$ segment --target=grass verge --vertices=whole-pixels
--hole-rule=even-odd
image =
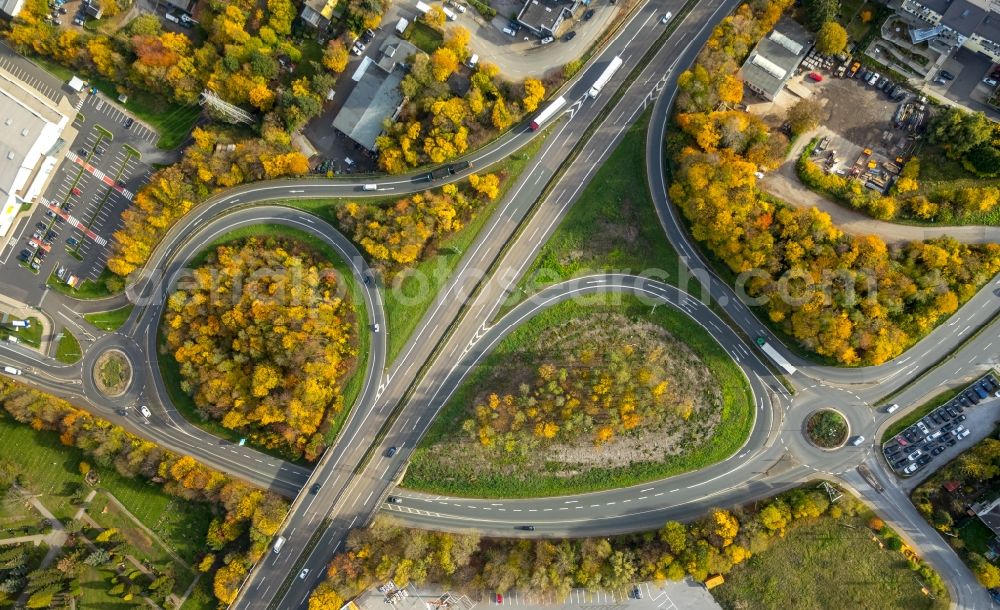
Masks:
[[[82,351],[78,340],[68,329],[63,328],[57,343],[55,356],[58,361],[68,364],[72,364],[78,361],[82,356]]]
[[[16,339],[18,343],[37,348],[41,346],[41,339],[43,331],[41,320],[35,316],[27,318],[30,325],[26,328],[15,328],[9,324],[0,325],[0,340],[7,341],[11,338]]]
[[[109,332],[115,331],[123,325],[128,319],[135,305],[130,304],[118,309],[108,311],[85,314],[83,318],[99,329]]]
[[[282,225],[257,225],[238,229],[222,235],[208,244],[206,248],[193,257],[188,264],[193,267],[203,265],[212,249],[220,245],[253,237],[267,237],[284,238],[302,242],[317,252],[336,269],[342,281],[346,281],[356,316],[356,330],[358,337],[358,354],[356,367],[342,385],[345,408],[333,416],[325,436],[328,445],[335,439],[355,402],[363,386],[367,362],[370,353],[371,337],[368,314],[360,285],[355,280],[349,266],[334,249],[310,233]],[[189,422],[210,433],[233,442],[239,442],[242,437],[241,433],[222,426],[219,422],[203,418],[191,397],[180,388],[182,379],[177,362],[168,354],[164,353],[165,342],[162,330],[158,330],[158,344],[161,348],[158,360],[160,372],[173,404]],[[285,453],[248,443],[259,451],[284,459],[290,459]]]
[[[822,517],[812,523],[790,528],[783,538],[775,540],[769,548],[752,556],[747,562],[734,568],[726,577],[726,582],[712,591],[713,597],[726,610],[749,608],[764,610],[847,608],[854,610],[881,610],[885,608],[942,609],[948,606],[947,601],[923,595],[917,573],[910,569],[899,552],[881,547],[865,524],[865,517],[844,517],[838,519]]]
[[[95,280],[84,280],[74,289],[56,277],[54,271],[47,281],[47,286],[52,289],[62,294],[75,298],[83,300],[93,300],[105,298],[121,293],[119,292],[113,292],[108,289],[106,281],[110,279],[114,281],[120,278],[105,267],[102,271],[99,277]],[[121,282],[123,286],[125,282]]]
[[[433,425],[415,451],[403,482],[404,487],[435,493],[475,497],[541,497],[593,491],[627,486],[701,468],[729,457],[744,443],[753,425],[754,411],[749,386],[741,371],[724,350],[708,333],[680,311],[668,306],[651,309],[649,305],[630,295],[611,294],[565,302],[539,313],[504,339],[460,386],[436,417]],[[571,477],[560,477],[544,472],[526,472],[516,481],[509,477],[477,473],[473,476],[464,470],[465,464],[443,464],[431,458],[430,448],[438,443],[450,443],[466,418],[472,397],[481,390],[481,384],[495,369],[505,367],[512,354],[528,346],[542,329],[558,325],[568,319],[593,314],[602,311],[613,311],[632,318],[649,320],[661,326],[690,347],[710,370],[722,393],[720,421],[708,441],[679,455],[669,457],[662,461],[637,463],[621,468],[592,468]]]

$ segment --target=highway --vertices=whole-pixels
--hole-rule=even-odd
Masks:
[[[681,1],[643,5],[593,62],[566,89],[569,114],[554,124],[540,150],[482,230],[394,363],[386,363],[386,331],[380,287],[359,282],[369,320],[380,325],[365,363],[365,385],[339,437],[312,471],[219,439],[186,422],[173,407],[158,371],[156,331],[166,295],[183,275],[186,262],[219,235],[251,224],[284,224],[316,235],[344,255],[358,280],[370,272],[356,247],[328,224],[304,212],[273,203],[292,198],[362,197],[361,182],[308,179],[255,183],[228,190],[192,211],[170,230],[142,272],[131,279],[127,298],[138,305],[118,332],[98,334],[79,364],[66,367],[17,345],[0,344],[0,357],[25,370],[23,381],[67,399],[168,448],[192,456],[213,467],[296,499],[280,533],[288,540],[280,553],[267,552],[243,588],[234,608],[301,608],[350,528],[365,524],[378,509],[386,509],[412,525],[454,530],[473,529],[495,534],[548,536],[605,534],[659,527],[665,520],[697,517],[710,507],[765,497],[818,476],[837,478],[856,488],[913,541],[944,576],[959,608],[988,607],[988,598],[947,545],[920,517],[875,456],[871,442],[887,418],[871,408],[885,395],[906,385],[943,354],[955,354],[905,390],[897,401],[907,406],[935,388],[995,361],[999,278],[904,355],[880,367],[846,369],[808,364],[783,348],[731,287],[712,274],[667,197],[662,144],[678,73],[691,63],[716,23],[736,6],[735,0],[698,2],[654,56],[608,113],[605,108],[631,68],[664,33],[657,17],[665,10],[680,12]],[[756,422],[746,445],[728,459],[702,470],[629,488],[554,498],[523,500],[442,498],[401,490],[402,505],[383,505],[383,501],[400,477],[413,447],[466,374],[500,339],[538,311],[573,296],[609,291],[626,292],[680,309],[708,331],[743,369],[754,395]],[[625,132],[651,104],[654,109],[647,140],[647,175],[664,233],[705,291],[691,296],[649,277],[607,274],[592,275],[546,288],[498,318],[517,281]],[[800,430],[807,414],[820,405],[837,407],[869,442],[829,453],[805,443]],[[135,381],[123,399],[107,400],[94,387],[90,372],[99,353],[111,348],[123,351],[138,368]],[[538,134],[521,126],[470,157],[476,171],[513,154]],[[745,339],[765,335],[800,371],[791,377],[794,396],[776,379],[757,349]],[[378,196],[407,194],[429,188],[422,171],[378,180]],[[625,58],[625,66],[595,101],[584,96],[589,84],[615,54]],[[864,461],[876,472],[889,492],[877,493],[854,470]],[[116,408],[148,403],[154,412],[147,422],[133,410],[121,417]],[[50,307],[81,312],[86,308],[62,296],[52,298]],[[281,585],[301,567],[309,567],[309,576]],[[962,342],[985,323],[991,327],[957,350]],[[536,525],[535,533],[513,530],[523,524]],[[725,320],[707,305],[713,302],[723,308]],[[400,448],[391,459],[384,456],[389,447]],[[565,163],[579,146],[572,164]]]

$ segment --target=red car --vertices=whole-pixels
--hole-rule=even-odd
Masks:
[[[73,187],[71,193],[76,196],[80,196],[82,193],[80,189],[76,187]]]
[[[821,75],[816,72],[809,72],[808,77],[812,80],[816,82],[820,82],[824,79]]]
[[[503,595],[500,593],[496,593],[496,603],[498,604],[502,604],[503,602]]]

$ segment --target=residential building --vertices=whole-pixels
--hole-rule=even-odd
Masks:
[[[783,88],[807,54],[813,43],[813,35],[802,26],[788,17],[781,19],[770,33],[759,41],[741,68],[741,74],[746,87],[768,100],[773,100]]]
[[[580,4],[580,0],[526,0],[517,17],[517,22],[540,37],[555,36],[560,25],[566,18],[571,17],[573,13]]]
[[[928,28],[911,30],[911,36],[915,43],[926,41],[935,49],[948,52],[963,46],[974,52],[979,52],[989,56],[993,62],[1000,62],[1000,0],[903,0],[900,6],[901,10],[929,24]]]
[[[306,0],[300,15],[304,22],[319,30],[323,30],[328,27],[333,16],[333,13],[338,4],[338,0]]]
[[[24,0],[0,0],[0,14],[10,18],[16,17],[20,12],[24,5]]]
[[[987,526],[994,534],[1000,535],[1000,496],[990,502],[982,502],[974,504],[970,507],[976,514],[983,524]]]
[[[22,206],[36,201],[48,183],[53,170],[64,155],[77,130],[71,126],[76,113],[68,98],[59,92],[50,98],[5,69],[0,68],[0,237],[6,236]]]
[[[366,56],[352,76],[355,85],[333,122],[332,126],[369,151],[374,151],[376,139],[383,131],[383,122],[386,118],[395,119],[403,103],[403,95],[399,88],[405,74],[406,59],[419,51],[414,45],[391,34],[381,46],[378,61]]]

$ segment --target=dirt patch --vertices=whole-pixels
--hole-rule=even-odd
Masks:
[[[123,352],[116,350],[109,350],[98,357],[95,363],[93,374],[94,382],[100,392],[109,397],[116,397],[124,394],[131,382],[132,374],[131,364]]]

